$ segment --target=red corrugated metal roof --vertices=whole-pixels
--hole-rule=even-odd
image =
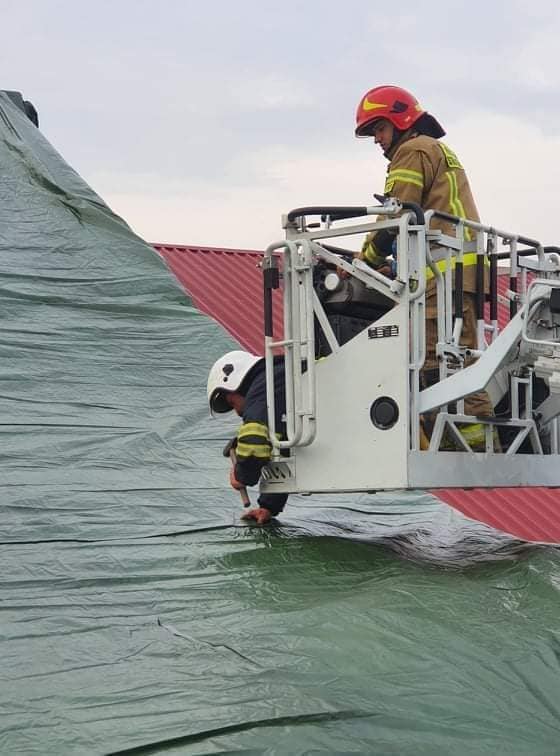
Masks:
[[[163,256],[172,271],[191,297],[196,307],[219,322],[244,349],[257,354],[264,354],[263,303],[262,271],[258,266],[263,257],[262,252],[248,250],[172,245],[154,244],[155,249]],[[282,303],[280,289],[273,292],[274,311],[274,338],[280,338],[283,330],[282,315]]]
[[[196,307],[216,320],[246,349],[261,355],[264,350],[262,276],[259,266],[263,254],[257,251],[175,245],[154,244],[155,248],[164,258],[172,271],[191,297]],[[525,540],[560,543],[560,489],[538,488],[438,489],[431,492],[438,498],[467,516]],[[279,289],[273,293],[275,337],[282,333],[282,307],[281,294]],[[509,307],[500,303],[498,316],[500,328],[504,328],[509,320]],[[504,296],[509,286],[509,275],[503,274],[498,277],[499,295]]]
[[[498,324],[501,331],[506,326],[510,319],[509,312],[509,304],[504,304],[503,301],[508,299],[506,295],[510,285],[510,280],[509,273],[506,272],[498,274],[498,297],[503,299],[501,303],[499,300],[498,307]],[[489,318],[489,306],[487,303],[485,315],[488,320]],[[533,278],[533,274],[529,273],[528,276],[528,283]]]
[[[198,309],[214,318],[247,350],[261,354],[264,350],[262,276],[259,266],[264,254],[260,251],[178,245],[166,245],[155,243],[154,248],[160,253],[193,300]],[[283,330],[281,292],[273,291],[275,337],[280,338]],[[501,329],[509,322],[509,306],[500,303],[498,309],[498,322]],[[504,298],[509,285],[509,275],[501,273],[498,277],[498,294]]]
[[[431,493],[469,518],[483,522],[495,528],[524,540],[551,543],[560,543],[560,489],[541,487],[503,488],[443,489],[432,490]]]
[[[509,321],[509,305],[498,303],[498,324],[501,331],[506,326]],[[505,297],[510,284],[509,278],[509,274],[498,275],[498,297]],[[485,314],[486,318],[489,319],[489,306],[487,303]]]

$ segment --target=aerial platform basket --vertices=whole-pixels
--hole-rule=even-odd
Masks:
[[[265,341],[269,413],[273,459],[263,472],[263,489],[270,492],[304,493],[406,489],[440,489],[544,487],[549,490],[560,485],[560,260],[556,248],[544,247],[536,240],[450,215],[423,210],[391,198],[374,207],[315,207],[295,209],[283,219],[287,238],[268,247],[263,262],[265,297]],[[377,272],[336,244],[344,237],[362,235],[374,229],[394,235],[392,272]],[[435,278],[437,316],[439,373],[434,384],[424,388],[426,282]],[[477,348],[461,345],[463,306],[463,267],[466,260],[477,267]],[[275,427],[273,358],[280,353],[284,355],[286,388],[286,435],[278,440]],[[485,389],[495,408],[495,418],[465,415],[464,398]],[[499,328],[498,265],[509,261],[508,322]],[[272,289],[283,288],[284,334],[275,341],[272,325]],[[484,452],[471,448],[465,428],[484,427]],[[426,417],[435,418],[428,447],[422,429]],[[438,219],[454,225],[454,237],[437,230]],[[560,540],[560,496],[557,509],[558,531],[552,540]],[[484,277],[490,280],[489,294],[485,292]],[[319,223],[308,223],[312,216],[321,218]]]

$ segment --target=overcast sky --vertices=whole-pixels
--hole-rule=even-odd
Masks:
[[[372,194],[383,189],[386,162],[372,141],[353,137],[355,110],[361,95],[376,84],[391,83],[410,89],[447,129],[446,143],[457,152],[467,171],[484,222],[560,245],[560,65],[557,60],[560,35],[560,4],[552,0],[435,1],[400,0],[383,4],[357,0],[342,3],[251,0],[203,2],[199,0],[0,0],[3,34],[0,50],[1,88],[21,91],[38,109],[43,133],[61,154],[132,228],[149,241],[259,249],[282,237],[280,214],[295,206],[313,204],[372,204]]]

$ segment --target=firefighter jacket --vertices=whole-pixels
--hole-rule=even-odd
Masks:
[[[385,184],[385,194],[406,201],[417,203],[425,210],[432,209],[475,221],[480,220],[465,171],[455,153],[442,142],[429,136],[412,134],[397,144],[392,153]],[[387,244],[387,232],[370,232],[363,246],[361,255],[373,268],[385,264],[385,258],[392,250]],[[476,292],[476,252],[466,252],[463,257],[464,275],[464,291]],[[451,222],[433,217],[430,228],[441,230],[445,235],[456,236],[455,226]],[[427,295],[435,289],[432,270],[426,269]],[[465,229],[465,240],[473,241],[476,235],[469,229]],[[443,271],[443,261],[438,265]]]
[[[254,369],[254,376],[245,397],[245,403],[242,416],[243,423],[237,432],[235,477],[241,483],[252,486],[258,482],[262,469],[271,458],[272,448],[269,438],[266,385],[265,361],[261,360]],[[274,368],[275,398],[275,420],[276,430],[281,436],[285,434],[284,416],[285,412],[285,384],[283,360],[276,360]],[[287,494],[262,494],[258,498],[258,505],[267,509],[275,516],[282,511],[287,500]]]

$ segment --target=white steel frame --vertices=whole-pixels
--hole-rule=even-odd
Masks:
[[[281,477],[296,478],[297,449],[312,445],[317,435],[317,388],[314,317],[318,321],[333,355],[338,355],[343,346],[339,344],[322,305],[313,288],[313,269],[317,259],[330,263],[396,303],[408,306],[410,331],[408,368],[409,380],[408,406],[409,420],[408,451],[411,463],[406,484],[414,486],[414,471],[418,466],[416,459],[451,459],[448,452],[439,451],[444,432],[447,428],[462,451],[452,455],[476,455],[458,431],[457,424],[483,423],[486,435],[486,451],[481,455],[501,459],[515,456],[524,439],[529,437],[534,455],[544,454],[537,426],[530,410],[519,413],[518,390],[524,391],[526,408],[532,406],[531,375],[535,349],[552,348],[560,366],[559,342],[542,339],[529,329],[532,313],[551,287],[560,287],[559,267],[549,260],[540,242],[476,222],[456,218],[456,235],[452,237],[428,228],[437,222],[437,215],[430,211],[426,213],[424,225],[418,223],[413,213],[403,210],[397,200],[391,199],[381,206],[367,207],[367,214],[377,216],[378,220],[333,227],[328,217],[317,231],[285,222],[287,239],[269,246],[264,254],[269,265],[280,252],[284,297],[284,337],[280,340],[265,336],[268,416],[271,442],[273,446],[273,464],[263,477],[268,480],[275,479],[274,461],[284,470]],[[508,297],[518,303],[519,311],[502,334],[496,319],[491,322],[477,321],[477,349],[468,349],[460,344],[462,318],[453,319],[453,261],[461,262],[465,254],[474,252],[484,258],[498,254],[499,243],[508,252],[511,275],[522,272],[520,292],[508,291]],[[325,241],[369,232],[392,228],[397,234],[397,267],[395,279],[388,278],[356,258],[351,263],[321,245]],[[513,400],[511,419],[479,418],[464,414],[464,397],[484,388],[500,369],[508,372]],[[436,349],[440,364],[440,383],[420,391],[420,372],[425,360],[425,312],[426,266],[432,270],[436,283],[438,341]],[[275,426],[273,357],[280,349],[285,357],[287,437],[278,440]],[[419,451],[421,413],[439,408],[428,451]],[[552,453],[557,455],[560,442],[559,422],[560,398],[556,403],[546,400],[547,422],[551,423]],[[495,454],[493,438],[495,428],[500,425],[519,429],[505,454]],[[518,243],[534,247],[536,263],[526,264],[518,259]],[[539,278],[527,285],[527,268],[538,271]],[[511,358],[522,342],[525,350],[525,360]],[[472,356],[479,358],[475,364],[464,368],[465,359]],[[464,232],[468,227],[474,235],[474,241],[466,241]],[[290,460],[280,454],[285,450],[290,450]],[[508,479],[505,470],[497,478]],[[452,402],[456,403],[456,412],[449,409]],[[434,465],[434,475],[440,467],[439,463]]]

